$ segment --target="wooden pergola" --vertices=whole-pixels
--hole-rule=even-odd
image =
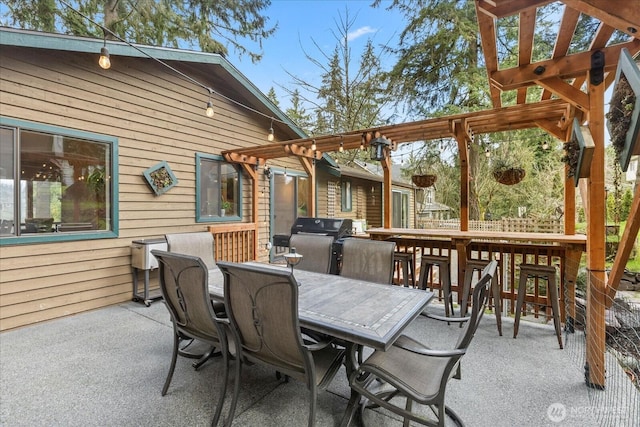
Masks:
[[[566,142],[571,136],[573,118],[586,125],[595,145],[589,177],[580,180],[580,192],[587,217],[587,263],[589,281],[587,301],[587,325],[588,331],[587,362],[590,366],[590,384],[604,387],[605,308],[616,290],[640,227],[640,190],[636,191],[630,216],[609,279],[605,271],[605,90],[613,83],[621,49],[627,49],[633,57],[640,51],[640,9],[635,2],[612,2],[608,0],[562,0],[564,9],[551,59],[531,63],[534,44],[537,8],[550,4],[552,0],[476,0],[476,10],[493,109],[340,133],[286,141],[231,151],[222,153],[228,161],[239,163],[253,179],[257,179],[257,165],[263,165],[266,160],[296,155],[313,183],[316,177],[315,162],[326,152],[336,152],[342,144],[344,149],[356,149],[378,136],[383,136],[395,145],[442,138],[453,138],[457,141],[461,168],[460,192],[461,196],[460,217],[461,231],[468,231],[469,211],[468,207],[469,189],[468,145],[474,143],[473,135],[537,127]],[[517,16],[519,24],[518,64],[510,68],[499,68],[496,30],[501,18]],[[569,54],[569,48],[581,14],[596,18],[600,23],[587,51]],[[565,234],[575,234],[575,187],[571,178],[565,186]],[[384,172],[384,228],[391,227],[391,161],[388,155],[381,162]],[[516,104],[507,106],[502,105],[502,92],[516,91]],[[613,45],[608,44],[616,30],[626,33],[629,41]],[[527,90],[534,85],[543,89],[540,99],[532,102]],[[253,217],[258,218],[258,185],[253,185]],[[315,185],[311,185],[309,213],[315,215]],[[315,142],[316,150],[310,147]]]

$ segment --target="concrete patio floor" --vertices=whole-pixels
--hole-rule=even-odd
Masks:
[[[192,368],[192,359],[180,358],[167,396],[160,395],[170,362],[172,334],[168,311],[162,302],[155,302],[150,307],[130,302],[0,334],[0,426],[205,426],[210,424],[221,379],[220,359],[211,360],[197,372]],[[582,370],[570,361],[566,350],[559,350],[552,326],[525,323],[521,325],[517,340],[512,338],[513,323],[508,319],[503,320],[504,337],[498,336],[493,315],[485,315],[467,355],[462,359],[462,380],[450,380],[446,402],[471,426],[595,426]],[[256,365],[244,367],[239,402],[233,426],[303,426],[307,424],[308,404],[306,387],[295,381],[280,383],[271,370]],[[317,426],[333,426],[339,423],[349,395],[348,383],[343,368],[327,391],[319,392]],[[405,332],[433,348],[450,345],[457,337],[459,328],[419,316]],[[402,422],[387,412],[376,412],[367,410],[364,419],[367,426],[401,426]]]

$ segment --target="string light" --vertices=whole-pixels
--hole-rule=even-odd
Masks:
[[[363,134],[361,138],[360,150],[363,151],[364,151],[365,147],[364,148],[365,142],[365,135]]]
[[[100,67],[104,69],[109,69],[111,65],[109,52],[106,46],[106,32],[103,31],[104,43],[103,47],[101,48],[99,60],[98,62]]]
[[[546,138],[543,142],[542,147],[543,150],[547,150],[549,148],[549,144],[547,139]]]
[[[316,151],[317,148],[315,139],[312,140],[311,149],[312,151]]]
[[[340,153],[344,152],[344,145],[342,140],[342,136],[341,139],[339,147],[339,152],[342,152]]]
[[[271,120],[271,124],[269,129],[269,133],[267,137],[267,140],[270,142],[272,142],[274,139],[273,119],[272,117]]]

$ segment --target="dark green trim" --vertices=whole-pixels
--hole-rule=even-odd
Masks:
[[[243,216],[243,212],[242,208],[243,204],[241,199],[243,194],[242,188],[243,176],[237,164],[229,163],[221,156],[202,153],[196,153],[196,189],[195,187],[196,202],[195,221],[198,223],[209,223],[232,222],[240,222]],[[239,215],[219,217],[220,216],[212,217],[209,216],[205,217],[200,217],[201,206],[200,189],[202,176],[201,173],[200,163],[202,159],[216,161],[228,164],[232,166],[238,175],[238,195],[241,200],[237,200],[236,211]]]
[[[88,233],[51,233],[33,234],[11,237],[0,237],[0,246],[5,246],[21,244],[44,243],[67,241],[92,240],[96,239],[115,238],[119,236],[119,166],[118,138],[105,135],[40,123],[32,122],[0,116],[0,125],[14,127],[32,131],[38,131],[50,134],[58,134],[64,136],[93,141],[107,143],[111,148],[112,177],[111,182],[112,191],[111,198],[111,230]]]

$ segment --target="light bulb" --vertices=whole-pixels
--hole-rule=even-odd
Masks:
[[[487,158],[491,156],[490,150],[487,148],[485,151],[485,155]]]
[[[213,117],[215,113],[214,110],[212,101],[208,101],[207,103],[206,112],[207,117]]]
[[[343,152],[344,150],[343,142],[340,142],[339,151],[339,152]]]
[[[274,140],[274,131],[272,127],[270,127],[268,137],[267,135],[267,139],[270,143],[271,142]]]
[[[106,69],[104,70],[109,69],[111,65],[110,61],[110,57],[108,49],[106,47],[102,47],[100,53],[99,64],[101,68]]]
[[[549,145],[547,141],[544,141],[542,146],[543,150],[547,150],[549,147]]]
[[[316,147],[316,142],[317,141],[313,140],[311,145],[311,149],[312,151],[316,151],[317,145]]]

